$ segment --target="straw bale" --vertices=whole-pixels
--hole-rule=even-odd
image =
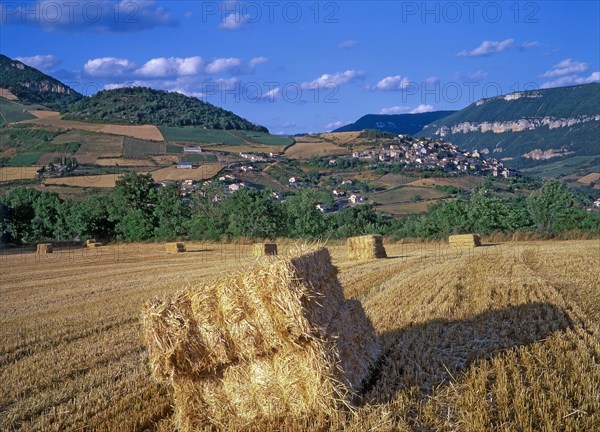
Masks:
[[[277,245],[278,244],[272,243],[255,243],[253,246],[253,255],[258,257],[266,255],[270,255],[269,256],[278,254]]]
[[[98,242],[94,239],[88,239],[87,241],[86,239],[85,246],[88,248],[96,248],[102,246],[102,243]]]
[[[271,356],[262,357],[254,361],[237,364],[225,369],[222,374],[197,380],[175,378],[173,382],[175,409],[174,417],[179,430],[186,431],[197,430],[208,423],[228,431],[226,426],[233,420],[244,425],[260,419],[284,416],[298,417],[309,412],[332,412],[346,397],[346,390],[335,381],[336,364],[323,355],[322,346],[319,342],[310,342],[302,347],[291,351],[277,352]]]
[[[339,365],[342,370],[341,378],[348,389],[354,392],[359,392],[380,354],[380,344],[373,326],[365,314],[360,301],[356,300],[348,300],[343,305],[338,315],[332,322],[328,332],[338,352],[339,360]]]
[[[294,258],[281,258],[261,263],[253,269],[209,285],[188,288],[165,300],[155,300],[146,304],[142,312],[142,326],[154,377],[172,383],[175,401],[175,422],[179,430],[190,431],[211,425],[223,429],[234,424],[250,424],[284,415],[298,416],[313,412],[330,413],[335,408],[347,403],[368,375],[377,357],[379,348],[376,335],[359,302],[346,301],[328,250],[320,248]]]
[[[143,312],[147,332],[146,337],[151,354],[155,376],[165,378],[180,373],[210,373],[231,363],[250,360],[278,349],[290,349],[313,337],[324,336],[329,323],[337,314],[344,301],[343,290],[337,278],[337,270],[331,263],[331,258],[327,249],[323,248],[296,258],[275,260],[232,278],[218,281],[211,285],[185,290],[173,299],[164,301],[157,301],[147,304]],[[181,347],[182,353],[190,352],[190,360],[176,363],[158,357],[170,357],[174,349],[170,339],[159,344],[155,333],[186,334],[187,330],[180,327],[193,320],[196,333],[190,347]],[[162,309],[170,310],[182,319],[172,319]]]
[[[165,246],[165,251],[171,253],[177,253],[184,252],[186,251],[184,243],[178,242],[174,242],[170,243],[166,243]]]
[[[453,235],[449,236],[449,242],[451,246],[456,247],[476,247],[481,246],[481,241],[479,235],[469,234],[465,234],[463,235]]]
[[[386,250],[383,245],[383,237],[379,235],[367,235],[352,238],[348,238],[347,242],[348,254],[349,259],[354,260],[361,260],[383,258],[387,258]]]
[[[46,254],[53,253],[53,247],[52,243],[40,243],[39,245],[38,243],[36,250],[36,254]]]

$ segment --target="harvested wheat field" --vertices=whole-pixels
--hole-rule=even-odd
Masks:
[[[196,168],[188,169],[179,169],[175,167],[170,167],[158,169],[150,172],[152,175],[155,181],[176,180],[185,180],[189,179],[194,180],[204,180],[209,179],[215,176],[223,169],[225,165],[217,163],[209,163],[207,164],[203,164]]]
[[[348,154],[349,150],[326,141],[321,141],[319,142],[298,142],[287,149],[284,154],[288,159],[307,159],[314,156],[320,157],[330,155],[341,155]]]
[[[282,416],[257,425],[245,424],[245,430],[448,431],[593,431],[600,423],[600,285],[600,244],[597,240],[508,243],[469,249],[454,249],[446,244],[386,244],[388,260],[348,261],[345,244],[328,246],[346,298],[360,300],[379,337],[382,353],[377,367],[355,402],[354,412],[342,408],[330,415]],[[142,305],[156,296],[164,298],[192,284],[209,284],[256,262],[251,246],[186,243],[186,254],[164,254],[164,244],[109,245],[96,249],[54,247],[54,254],[35,255],[35,249],[2,251],[0,258],[0,377],[2,381],[0,430],[129,430],[174,431],[171,388],[153,379],[139,319]],[[280,255],[289,246],[278,241]]]
[[[11,101],[16,101],[19,99],[9,90],[4,88],[0,88],[0,97],[4,98]]]
[[[51,178],[45,179],[43,183],[46,185],[61,185],[75,187],[84,187],[107,188],[113,188],[116,184],[116,180],[122,176],[122,174],[100,174],[98,175],[70,176]]]
[[[6,182],[18,180],[28,180],[36,178],[38,174],[37,171],[41,168],[38,166],[27,166],[25,167],[0,167],[0,182]]]

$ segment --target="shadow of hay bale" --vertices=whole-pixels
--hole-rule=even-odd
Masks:
[[[562,309],[548,303],[536,302],[495,310],[490,310],[466,320],[456,320],[438,319],[393,330],[380,335],[382,346],[382,353],[371,379],[363,391],[363,403],[383,403],[391,401],[400,390],[411,388],[417,388],[423,396],[430,395],[433,389],[445,382],[451,381],[475,361],[482,359],[487,360],[504,351],[542,341],[557,332],[572,328],[572,324]]]

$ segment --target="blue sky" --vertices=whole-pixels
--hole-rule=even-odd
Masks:
[[[347,1],[330,2],[264,1],[235,2],[231,1],[73,0],[0,1],[0,52],[45,71],[85,94],[123,85],[142,85],[190,94],[232,111],[270,129],[272,133],[322,132],[349,123],[368,113],[406,113],[448,109],[460,109],[481,98],[526,89],[578,84],[600,80],[600,1],[497,2]]]

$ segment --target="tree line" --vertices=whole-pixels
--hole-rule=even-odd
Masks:
[[[486,235],[496,232],[532,231],[553,235],[575,229],[600,234],[600,213],[586,211],[578,205],[572,192],[559,181],[548,181],[527,197],[517,194],[500,198],[483,188],[455,200],[430,206],[426,213],[406,217],[396,220],[377,211],[370,205],[360,205],[329,214],[321,213],[315,206],[324,202],[324,191],[312,188],[295,191],[281,203],[270,191],[245,188],[220,200],[214,198],[220,190],[203,190],[186,199],[177,183],[161,186],[155,183],[150,174],[125,173],[110,192],[89,195],[78,201],[63,199],[54,193],[23,187],[14,188],[0,198],[0,232],[3,242],[22,244],[47,240],[62,241],[91,238],[125,241],[168,240],[185,238],[193,240],[219,240],[239,237],[268,238],[284,237],[313,239],[340,238],[366,234],[384,234],[397,239],[412,237],[439,239],[451,234],[472,232]]]

